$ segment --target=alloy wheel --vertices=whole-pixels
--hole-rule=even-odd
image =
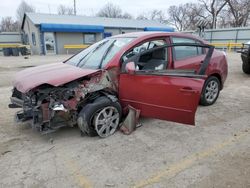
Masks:
[[[97,112],[94,118],[94,123],[95,129],[97,133],[99,136],[104,138],[109,136],[113,134],[116,130],[119,124],[120,117],[119,114],[118,110],[114,107],[113,106],[110,106],[103,108],[101,111]]]
[[[206,100],[210,103],[213,103],[216,99],[218,95],[219,91],[219,85],[215,80],[211,80],[207,85],[205,89],[205,96]]]

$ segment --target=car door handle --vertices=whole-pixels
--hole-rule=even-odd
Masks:
[[[181,88],[180,91],[183,92],[192,93],[196,93],[197,91],[192,89],[191,87],[183,87],[185,88]]]

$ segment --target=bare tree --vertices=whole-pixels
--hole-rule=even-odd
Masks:
[[[217,21],[217,28],[224,28],[231,27],[232,25],[232,23],[234,19],[232,15],[230,9],[229,11],[229,7],[225,7],[218,16]]]
[[[186,29],[186,25],[185,27],[187,21],[186,20],[188,15],[187,14],[186,8],[182,5],[177,6],[173,5],[174,6],[170,6],[168,10],[169,18],[169,22],[173,24],[171,25],[174,25],[178,31],[182,31]]]
[[[130,14],[126,12],[122,15],[122,18],[127,19],[133,19],[133,16]]]
[[[111,3],[107,3],[103,8],[101,8],[97,14],[97,16],[101,17],[116,18],[132,19],[134,17],[130,14],[126,12],[124,13],[123,13],[121,8],[120,7],[116,5]]]
[[[138,20],[149,20],[148,14],[144,12],[140,14],[135,18]]]
[[[111,3],[107,3],[103,8],[101,8],[97,14],[97,16],[101,17],[116,18],[121,18],[122,16],[122,11],[120,7]]]
[[[226,5],[227,4],[229,0],[199,0],[201,3],[205,8],[207,12],[211,17],[211,28],[216,29],[217,25],[217,21],[218,17],[219,14]]]
[[[230,12],[233,18],[231,22],[231,26],[236,27],[246,26],[249,18],[250,10],[250,4],[249,0],[230,0],[228,1],[229,9],[229,14]]]
[[[96,15],[101,17],[114,18],[120,18],[131,19],[134,17],[130,14],[126,12],[124,13],[123,13],[121,8],[118,6],[111,3],[107,3],[104,7],[99,10],[99,11]]]
[[[166,23],[167,21],[166,17],[163,11],[161,10],[153,9],[155,10],[150,11],[146,13],[144,12],[139,15],[138,15],[136,19],[139,20],[155,20],[161,23]]]
[[[35,12],[35,7],[31,5],[28,4],[23,0],[19,5],[16,11],[17,19],[19,22],[20,23],[22,22],[24,14],[28,12]]]
[[[177,6],[170,6],[168,10],[169,22],[170,23],[176,27],[178,31],[189,30],[196,30],[200,22],[207,19],[207,18],[204,14],[204,9],[200,4],[192,3],[188,3],[184,4],[181,4]]]
[[[68,7],[63,5],[59,5],[58,8],[58,14],[61,15],[73,15],[74,13],[74,9],[72,7]]]
[[[187,17],[185,21],[185,28],[189,30],[196,30],[198,26],[202,26],[198,24],[201,22],[207,21],[207,16],[203,13],[205,12],[204,8],[200,4],[194,3],[187,3],[183,6],[186,7],[186,11]]]
[[[6,18],[2,18],[0,26],[0,30],[3,32],[14,32],[19,31],[20,28],[18,22],[13,20],[12,17],[4,17]]]
[[[162,10],[159,10],[155,9],[151,11],[150,14],[150,18],[151,20],[155,20],[161,23],[166,23],[167,21],[167,20]]]

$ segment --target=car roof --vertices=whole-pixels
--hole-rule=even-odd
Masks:
[[[190,38],[202,41],[202,42],[206,43],[206,41],[205,41],[199,37],[191,34],[186,33],[174,32],[154,32],[146,31],[144,32],[134,32],[122,34],[113,36],[112,38],[126,37],[137,38],[141,38],[145,39],[149,38],[169,36],[184,37]]]

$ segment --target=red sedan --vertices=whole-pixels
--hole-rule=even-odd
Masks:
[[[23,70],[16,75],[13,83],[14,87],[9,107],[14,108],[20,107],[23,109],[17,113],[17,119],[22,121],[31,120],[33,127],[45,133],[57,130],[64,123],[72,126],[77,124],[81,131],[91,136],[98,134],[101,138],[112,135],[119,125],[125,108],[129,105],[141,111],[141,116],[150,117],[187,124],[195,124],[195,114],[198,104],[211,105],[216,101],[227,77],[227,63],[225,53],[216,50],[201,39],[188,34],[155,32],[138,32],[125,34],[107,38],[92,45],[64,62],[40,66]]]

